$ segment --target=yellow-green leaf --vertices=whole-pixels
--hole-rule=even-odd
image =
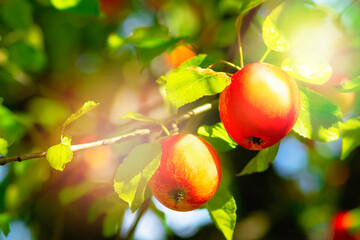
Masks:
[[[234,198],[227,188],[225,184],[222,182],[219,187],[219,188],[213,197],[206,203],[206,207],[208,210],[211,218],[216,227],[221,231],[227,240],[233,239],[234,229],[235,231],[236,217],[237,219],[236,212],[237,206]]]
[[[258,172],[262,172],[268,169],[270,165],[275,159],[278,152],[280,143],[278,143],[268,148],[262,150],[252,159],[250,161],[245,167],[237,176],[240,176],[254,173]]]
[[[295,57],[285,59],[282,63],[282,69],[286,71],[295,78],[301,81],[313,84],[319,85],[323,84],[329,80],[332,74],[332,68],[325,60],[315,56],[309,56],[305,57],[301,57],[293,58]]]
[[[76,120],[84,114],[99,105],[99,103],[95,103],[94,101],[88,101],[84,103],[84,104],[78,111],[73,114],[64,122],[63,127],[65,127],[71,123]]]
[[[360,90],[360,76],[358,76],[353,79],[347,82],[342,83],[341,85],[335,86],[333,87],[336,91],[346,93],[355,91]]]
[[[210,126],[206,125],[200,126],[197,131],[198,134],[207,141],[214,147],[217,152],[225,152],[230,150],[236,148],[238,144],[233,140],[231,138],[228,134],[224,127],[224,125],[220,122],[218,123]]]
[[[288,39],[278,28],[275,23],[279,17],[282,11],[284,4],[281,4],[281,5],[275,8],[266,18],[263,24],[262,30],[262,34],[264,42],[267,46],[270,49],[275,51],[282,52],[286,51],[290,49],[291,45]]]
[[[116,175],[114,181],[114,188],[119,197],[123,200],[128,203],[132,212],[135,212],[140,206],[145,199],[145,191],[148,181],[156,170],[160,164],[161,152],[161,145],[158,143],[146,143],[135,147],[124,160],[117,170]]]
[[[345,122],[340,124],[341,133],[342,139],[342,143],[341,160],[342,160],[346,159],[353,150],[359,146],[360,146],[360,117],[350,119]]]
[[[65,145],[60,143],[51,147],[47,150],[46,158],[54,169],[61,171],[65,168],[65,164],[71,161],[73,157],[73,153],[71,149],[68,145]]]
[[[303,137],[323,142],[333,141],[339,138],[340,131],[339,130],[339,122],[342,122],[342,113],[340,109],[326,98],[309,89],[304,87],[300,87],[301,105],[301,109],[299,117],[293,128],[293,130]]]
[[[203,68],[198,66],[187,66],[199,60],[196,64],[203,65],[203,61],[208,61],[202,56],[198,56],[193,58],[186,62],[166,77],[166,93],[169,100],[177,108],[178,108],[188,103],[191,103],[204,96],[214,95],[223,91],[226,86],[230,84],[230,77],[222,72],[217,72],[210,69]]]
[[[1,138],[0,139],[0,156],[6,156],[8,151],[8,143],[5,139]]]

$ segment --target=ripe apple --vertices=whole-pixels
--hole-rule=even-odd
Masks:
[[[340,107],[341,111],[345,114],[349,112],[353,107],[355,103],[356,97],[356,96],[355,92],[346,93],[342,93],[338,92],[331,87],[334,86],[339,85],[350,80],[346,75],[339,73],[334,73],[331,77],[325,84],[321,85],[308,85],[309,87],[327,98],[336,105]]]
[[[278,142],[289,133],[297,120],[299,115],[301,106],[299,89],[294,79],[280,68],[266,63],[255,62],[247,65],[232,76],[230,85],[220,94],[219,107],[220,118],[231,138],[245,148],[252,150],[260,150],[271,146]]]
[[[177,46],[170,54],[166,53],[164,55],[164,59],[167,64],[171,67],[173,68],[177,68],[179,66],[184,62],[190,59],[195,56],[196,56],[196,54],[193,50],[192,46],[188,44],[184,44]]]
[[[350,211],[340,211],[334,216],[332,224],[332,235],[331,239],[334,240],[359,240],[360,236],[351,234],[348,230],[354,225],[355,218],[354,217]]]
[[[190,134],[179,134],[170,137],[161,142],[162,150],[161,162],[159,167],[150,179],[148,184],[151,191],[159,202],[171,209],[178,211],[190,211],[198,208],[207,202],[214,195],[218,188],[221,176],[221,169],[219,157],[211,145],[201,138]]]

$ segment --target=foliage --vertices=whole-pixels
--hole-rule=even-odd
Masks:
[[[354,1],[308,1],[241,0],[177,1],[52,0],[48,1],[5,0],[0,5],[0,160],[11,158],[13,162],[0,167],[0,230],[10,238],[16,222],[21,221],[29,228],[34,239],[85,239],[89,238],[103,239],[116,236],[141,238],[141,231],[147,231],[140,218],[145,219],[152,214],[152,223],[159,222],[158,239],[188,237],[207,239],[215,233],[229,239],[248,239],[251,234],[254,239],[320,239],[334,229],[332,216],[345,209],[355,216],[345,234],[356,235],[360,224],[358,216],[360,195],[354,190],[359,180],[360,102],[358,95],[360,87],[360,71],[356,63],[360,60],[359,27],[360,5]],[[199,108],[205,110],[198,112],[192,109],[218,99],[218,95],[231,83],[231,76],[242,67],[243,62],[264,61],[280,67],[295,78],[300,90],[301,108],[300,116],[289,136],[269,148],[256,152],[244,149],[231,139],[220,120],[217,108]],[[207,219],[190,224],[194,231],[187,236],[185,231],[176,229],[188,218],[186,214],[176,218],[175,227],[170,220],[174,213],[162,208],[155,201],[146,185],[160,163],[162,138],[177,132],[197,134],[212,145],[221,158],[222,178],[220,186],[213,198],[193,214],[206,210]],[[335,72],[349,76],[352,80],[333,87],[352,106],[351,111],[343,114],[340,110],[341,102],[333,102],[310,88],[314,85],[323,86]],[[190,46],[196,55],[174,69],[165,57],[181,45]],[[23,160],[17,155],[35,158],[46,155],[46,160]],[[109,145],[105,156],[98,146]],[[129,216],[137,218],[133,223]],[[288,143],[294,144],[287,150]],[[238,39],[242,44],[239,50]]]

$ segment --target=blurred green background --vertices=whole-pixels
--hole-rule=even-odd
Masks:
[[[42,151],[59,142],[62,123],[86,101],[91,100],[101,103],[100,106],[75,122],[66,130],[66,134],[72,136],[74,145],[119,135],[137,127],[136,123],[118,119],[127,112],[139,112],[158,119],[165,119],[173,114],[164,100],[162,90],[155,81],[176,67],[178,63],[199,53],[205,53],[214,58],[240,64],[235,24],[241,0],[182,0],[1,0],[0,7],[0,136],[9,142],[8,155]],[[340,161],[341,141],[322,143],[304,139],[293,132],[282,141],[278,155],[271,168],[263,173],[233,178],[256,153],[238,147],[220,156],[231,177],[231,189],[237,203],[237,222],[234,239],[248,240],[263,239],[272,240],[331,239],[335,214],[350,210],[354,219],[349,226],[349,235],[334,240],[354,239],[360,225],[360,217],[357,209],[360,205],[360,150],[355,150],[345,161]],[[124,239],[136,216],[107,197],[112,191],[113,178],[117,167],[130,150],[139,143],[146,142],[147,138],[139,137],[121,144],[76,152],[73,160],[62,173],[52,170],[45,159],[37,159],[0,166],[0,229],[4,231],[10,222],[10,235],[0,235],[0,239]],[[350,79],[360,75],[360,2],[348,0],[341,1],[329,0],[304,1],[294,0],[279,23],[284,31],[296,42],[297,48],[285,53],[272,52],[265,61],[278,66],[287,57],[306,52],[325,59],[331,66],[334,73],[346,75]],[[215,228],[205,208],[188,213],[175,213],[155,203],[141,219],[134,235],[136,239],[223,239],[222,234]],[[250,12],[244,19],[242,30],[242,41],[245,64],[259,60],[267,50],[260,33],[265,17],[283,0],[268,0]],[[181,131],[195,133],[200,124],[214,124],[220,120],[216,111],[192,119],[180,126]],[[359,102],[353,93],[348,99],[335,100],[345,113],[345,118],[359,115]],[[214,98],[208,97],[183,107],[182,112]],[[232,67],[219,65],[216,69],[227,72],[235,72]],[[184,47],[177,55],[172,53],[179,46]]]

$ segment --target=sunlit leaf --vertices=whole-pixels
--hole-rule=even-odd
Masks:
[[[145,191],[148,181],[160,164],[161,152],[161,145],[158,143],[147,143],[135,147],[123,161],[117,170],[116,175],[114,181],[114,188],[116,192],[120,198],[128,203],[132,212],[135,212],[140,206],[145,199]]]
[[[342,122],[342,114],[340,109],[326,98],[307,88],[301,86],[300,90],[301,102],[301,109],[299,117],[296,123],[293,128],[293,130],[303,137],[315,140],[322,142],[326,142],[333,141],[339,138],[339,122]]]
[[[266,1],[267,0],[242,0],[244,1],[239,1],[239,3],[242,3],[240,11],[239,15],[240,14],[245,14],[247,13],[252,9],[256,7]]]
[[[0,12],[3,22],[14,29],[26,29],[30,27],[33,23],[32,17],[33,13],[32,5],[27,1],[25,0],[8,0],[10,1],[5,1],[1,2],[0,7]]]
[[[0,216],[0,229],[5,236],[9,236],[8,235],[10,231],[10,227],[9,224],[11,220],[11,218],[10,214],[6,213],[1,213]]]
[[[283,52],[289,50],[291,46],[289,41],[285,35],[279,30],[275,23],[279,17],[282,11],[284,4],[281,4],[281,5],[274,9],[266,18],[263,24],[262,31],[262,33],[263,39],[267,47],[274,51]]]
[[[342,143],[341,160],[343,160],[347,158],[351,152],[359,146],[360,146],[360,117],[350,119],[345,122],[340,124],[340,127],[342,139]]]
[[[83,106],[76,112],[69,117],[63,124],[63,129],[68,125],[79,118],[80,117],[87,112],[91,110],[100,104],[93,101],[86,101]]]
[[[0,139],[0,156],[6,156],[8,151],[8,143],[5,139],[1,138]]]
[[[237,176],[240,176],[254,173],[258,172],[262,172],[268,169],[270,165],[275,159],[278,152],[280,143],[278,143],[268,148],[259,151],[257,155],[249,161],[249,162],[245,167]]]
[[[219,188],[213,197],[206,203],[206,207],[208,210],[211,218],[216,227],[221,231],[227,240],[233,239],[234,229],[235,231],[236,217],[237,219],[236,212],[237,206],[234,198],[227,188],[225,184],[220,184]]]
[[[96,187],[100,185],[97,183],[87,182],[83,182],[79,184],[74,186],[70,186],[65,188],[60,191],[59,195],[59,199],[61,204],[64,205],[68,204],[77,200],[84,196],[90,192]]]
[[[171,103],[177,108],[194,101],[204,96],[213,95],[221,92],[230,82],[230,78],[227,74],[220,72],[216,72],[211,69],[206,69],[196,66],[198,65],[205,65],[208,63],[208,59],[205,54],[199,57],[195,57],[187,61],[183,64],[178,67],[175,71],[166,76],[165,85],[166,90],[166,94]],[[192,64],[196,65],[194,66],[188,66]]]
[[[140,121],[149,122],[154,123],[160,125],[167,135],[171,135],[170,134],[163,121],[153,118],[149,117],[139,113],[129,112],[128,112],[119,119],[132,119]]]
[[[313,56],[311,57],[287,58],[282,63],[282,69],[286,71],[295,78],[304,82],[319,85],[323,84],[329,80],[332,74],[332,67],[324,60],[319,59],[318,57]]]
[[[219,2],[220,6],[220,10],[223,11],[228,12],[232,12],[241,15],[241,14],[245,15],[246,14],[252,9],[256,7],[262,3],[266,1],[267,0],[223,0]]]
[[[355,91],[360,90],[360,76],[358,76],[351,80],[343,83],[340,85],[332,87],[336,90],[336,91],[346,93]]]
[[[54,169],[61,171],[65,168],[65,164],[71,161],[73,157],[73,153],[71,149],[68,145],[60,144],[58,144],[51,147],[47,150],[46,158]]]
[[[216,61],[209,56],[205,54],[199,54],[181,64],[175,71],[180,71],[190,67],[195,67],[206,68],[210,66],[211,65],[216,63]]]
[[[200,126],[197,131],[198,134],[212,145],[217,152],[225,152],[230,150],[236,148],[238,144],[233,140],[230,137],[225,129],[223,124],[220,122],[218,123],[210,126],[206,125]]]

